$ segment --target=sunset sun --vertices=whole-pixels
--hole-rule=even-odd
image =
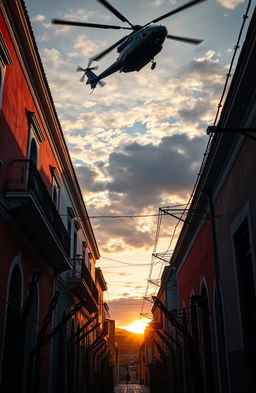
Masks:
[[[123,329],[125,329],[134,333],[143,334],[144,332],[144,330],[149,322],[149,320],[147,319],[140,319],[133,322],[126,326],[120,327]]]

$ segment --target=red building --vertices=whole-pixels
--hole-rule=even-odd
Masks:
[[[93,369],[86,358],[96,359],[98,355],[96,343],[104,344],[104,372],[111,370],[106,377],[109,382],[109,393],[113,390],[111,355],[107,347],[108,331],[105,327],[106,315],[102,312],[103,294],[106,284],[101,273],[95,274],[95,264],[99,256],[99,251],[59,122],[23,0],[1,0],[0,5],[0,241],[0,393],[56,392],[71,393],[79,391],[102,392],[94,376],[97,372],[104,386],[105,381],[100,369]]]
[[[34,345],[38,328],[44,320],[54,293],[54,275],[70,268],[68,234],[59,216],[56,221],[56,207],[59,202],[57,192],[57,184],[54,173],[62,173],[47,133],[49,129],[48,120],[41,112],[47,109],[42,107],[37,95],[44,79],[31,34],[24,38],[30,27],[23,13],[21,2],[14,2],[15,6],[11,9],[1,2],[0,31],[1,110],[0,119],[1,138],[0,149],[1,166],[0,170],[1,252],[0,316],[1,364],[1,392],[16,392],[24,384],[24,359],[27,366],[29,347]],[[20,37],[14,27],[21,16],[27,25]],[[48,384],[49,361],[45,361],[42,373],[42,384]],[[42,350],[42,358],[50,360],[50,345]],[[42,391],[47,391],[48,386],[42,386]],[[40,270],[40,286],[38,282],[38,274]],[[35,80],[35,72],[40,80]],[[50,96],[47,90],[42,93]],[[48,229],[49,221],[53,227]]]

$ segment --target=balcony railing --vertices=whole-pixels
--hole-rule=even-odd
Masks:
[[[10,168],[5,195],[12,209],[14,216],[16,213],[16,219],[20,221],[24,220],[24,230],[36,232],[43,239],[45,248],[54,245],[56,249],[57,245],[55,245],[50,241],[50,234],[57,241],[65,253],[65,259],[69,258],[70,250],[70,237],[51,198],[46,186],[42,178],[33,161],[29,160],[14,160]],[[46,226],[51,233],[47,233]],[[68,264],[65,270],[69,267],[69,262]],[[31,233],[31,237],[35,234]],[[25,213],[28,215],[27,219]],[[50,244],[47,243],[49,239]]]
[[[73,267],[68,273],[68,281],[73,289],[80,298],[83,297],[88,301],[89,308],[93,311],[97,310],[98,300],[98,291],[89,271],[85,263],[84,258],[72,259]]]

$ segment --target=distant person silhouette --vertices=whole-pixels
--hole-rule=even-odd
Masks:
[[[126,384],[128,385],[131,378],[129,373],[127,371],[126,378]]]

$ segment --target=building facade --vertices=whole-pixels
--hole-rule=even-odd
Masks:
[[[86,392],[102,392],[101,388],[96,388],[94,374],[98,373],[110,386],[109,393],[113,387],[112,375],[105,375],[105,370],[92,363],[91,356],[101,336],[107,348],[108,337],[103,328],[107,315],[102,312],[104,277],[95,273],[95,264],[100,255],[97,244],[61,128],[34,38],[24,0],[1,0],[0,5],[0,237],[1,241],[0,266],[0,393],[61,392],[65,393]],[[110,356],[110,349],[106,350],[105,356]]]
[[[210,144],[188,213],[170,262],[162,277],[162,285],[166,290],[166,298],[161,300],[162,290],[158,292],[152,311],[154,316],[158,307],[169,322],[159,327],[150,324],[146,334],[144,354],[145,366],[149,373],[152,366],[161,357],[168,376],[165,392],[177,392],[188,393],[192,392],[247,393],[254,391],[254,377],[256,349],[254,335],[256,324],[255,314],[256,304],[256,268],[255,249],[256,189],[254,180],[256,149],[256,77],[254,72],[256,53],[256,10],[254,10],[247,33],[232,80],[217,126],[207,128],[210,134]],[[154,354],[160,344],[154,341],[157,334],[161,339],[162,344],[155,361]],[[153,345],[149,356],[146,352]],[[158,390],[155,386],[152,393]]]

